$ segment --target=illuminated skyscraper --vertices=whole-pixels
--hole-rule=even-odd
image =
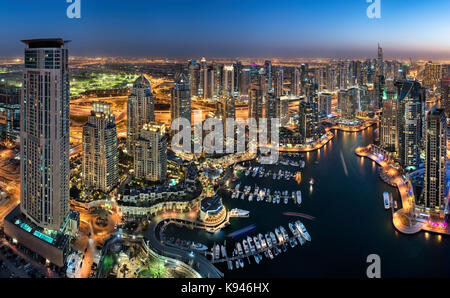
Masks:
[[[319,95],[318,108],[319,114],[320,114],[325,117],[331,114],[332,96],[330,93],[320,93]]]
[[[278,99],[279,98],[282,96],[283,96],[284,76],[284,71],[282,66],[279,66],[276,77],[275,95]]]
[[[136,140],[136,147],[134,155],[134,174],[136,178],[151,181],[163,181],[166,179],[167,165],[167,142],[166,129],[164,123],[155,122],[151,122],[144,125],[140,131],[138,140]]]
[[[118,162],[118,154],[117,133],[114,114],[111,111],[109,103],[101,102],[94,102],[92,111],[88,118],[88,122],[83,126],[82,147],[83,145],[82,176],[82,181],[85,186],[100,190],[104,192],[108,192],[117,184],[119,171]]]
[[[317,122],[317,113],[313,102],[301,100],[299,104],[299,133],[303,138],[304,142],[309,142],[315,139],[317,128],[318,123]]]
[[[174,84],[174,88],[172,89],[171,106],[171,120],[173,121],[178,118],[184,118],[191,122],[191,103],[190,86],[189,81],[186,75],[181,71],[177,76]]]
[[[383,99],[382,108],[382,115],[380,119],[380,145],[385,149],[391,152],[398,152],[398,130],[399,103],[397,93],[394,91],[387,91]]]
[[[272,64],[270,60],[266,60],[264,66],[266,77],[267,89],[270,93],[271,92],[273,88],[272,71]]]
[[[68,51],[64,46],[68,43],[60,39],[39,39],[22,41],[29,47],[25,51],[25,67],[23,75],[23,85],[21,115],[21,132],[20,136],[21,154],[21,161],[20,210],[25,216],[39,227],[50,230],[59,231],[69,213],[69,177],[70,173],[69,156],[69,84]]]
[[[258,124],[260,119],[263,117],[263,93],[261,88],[253,88],[249,91],[248,112],[248,118],[252,118],[256,120]]]
[[[420,164],[419,149],[419,144],[422,139],[424,128],[424,108],[425,98],[424,89],[420,87],[420,83],[413,81],[400,81],[395,83],[398,89],[398,98],[400,103],[398,123],[399,155],[400,164],[405,168],[415,168]]]
[[[294,69],[291,76],[291,95],[295,96],[299,96],[300,94],[300,73],[298,69],[299,68],[294,68]]]
[[[233,65],[225,65],[223,68],[223,72],[222,91],[222,95],[227,96],[234,96],[235,88],[235,83],[234,78],[235,78]]]
[[[132,157],[134,150],[134,143],[138,136],[139,131],[145,123],[155,120],[154,107],[154,101],[151,89],[151,84],[149,80],[145,75],[142,75],[136,79],[133,85],[131,94],[128,98],[127,107],[127,148],[128,152]]]
[[[446,109],[445,110],[446,114],[449,119],[450,117],[450,77],[448,76],[444,76],[440,81],[440,91],[441,95],[440,102],[440,108]]]
[[[446,175],[447,168],[446,165],[447,144],[446,137],[446,117],[443,109],[437,109],[434,106],[427,117],[426,123],[425,152],[426,150],[425,165],[425,174],[424,199],[425,207],[430,209],[432,212],[443,215],[443,213],[445,206],[445,199],[447,182]]]
[[[422,84],[424,88],[432,88],[436,87],[443,74],[442,71],[442,64],[428,62],[425,66],[423,82],[423,84]]]

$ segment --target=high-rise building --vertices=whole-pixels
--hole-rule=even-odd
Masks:
[[[422,84],[424,88],[431,88],[431,89],[436,87],[443,74],[442,71],[442,64],[428,62],[425,66],[424,74],[423,79],[423,84]]]
[[[166,179],[167,165],[167,138],[165,124],[158,122],[151,122],[143,125],[139,133],[139,137],[136,141],[136,147],[134,155],[134,174],[136,178],[151,181],[163,181]]]
[[[279,98],[279,109],[278,107],[279,112],[280,124],[282,127],[285,127],[289,125],[290,117],[289,109],[289,105],[291,100],[291,97],[289,96],[283,96]]]
[[[317,119],[317,113],[313,102],[309,101],[301,100],[299,104],[299,132],[303,139],[305,143],[309,142],[315,139],[318,124]]]
[[[450,117],[450,76],[446,76],[440,79],[440,92],[441,96],[440,101],[440,108],[446,109],[445,110],[446,114],[449,119]]]
[[[103,102],[94,102],[92,111],[88,118],[88,122],[83,126],[82,145],[82,181],[85,186],[105,192],[111,191],[113,187],[117,185],[119,172],[118,161],[118,154],[117,133],[114,114],[111,111],[110,104]]]
[[[193,96],[198,96],[199,90],[200,71],[200,67],[196,60],[193,60],[189,62],[188,70],[189,72],[189,78],[191,94]]]
[[[234,77],[235,79],[234,73],[234,69],[233,65],[225,65],[223,68],[223,72],[222,91],[222,95],[227,96],[234,96],[235,88],[235,84]]]
[[[300,73],[298,69],[299,68],[294,68],[291,77],[291,95],[295,96],[299,96],[300,94]]]
[[[186,75],[181,71],[177,76],[174,84],[174,88],[172,89],[171,102],[171,122],[178,118],[184,118],[191,122],[191,103],[190,86],[189,81]]]
[[[260,119],[263,117],[263,92],[261,88],[253,88],[249,91],[248,110],[248,118],[252,118],[256,120],[258,124]]]
[[[341,105],[342,114],[342,118],[346,120],[351,120],[355,119],[358,100],[358,88],[350,88],[352,89],[348,89],[343,97],[343,101]]]
[[[278,69],[276,76],[275,97],[279,98],[283,95],[284,77],[284,71],[282,66],[279,66]]]
[[[133,84],[131,94],[128,98],[127,107],[127,150],[130,155],[133,156],[135,140],[138,138],[138,134],[143,125],[151,121],[155,121],[154,105],[154,101],[152,93],[150,80],[148,79],[146,75],[142,75],[137,78]]]
[[[398,127],[399,105],[398,97],[396,92],[391,90],[392,91],[386,91],[384,95],[382,107],[382,115],[380,119],[380,145],[385,149],[390,152],[398,152]]]
[[[332,94],[328,93],[320,93],[319,95],[318,108],[319,114],[320,114],[324,117],[325,117],[331,114],[332,96]]]
[[[398,97],[400,104],[398,120],[399,157],[400,163],[405,169],[412,168],[416,168],[420,163],[419,148],[424,132],[425,101],[425,93],[419,82],[411,81],[399,81],[395,83],[398,89]]]
[[[379,43],[378,46],[378,51],[377,68],[377,75],[380,76],[384,76],[384,69],[383,54],[383,50],[380,45]]]
[[[446,119],[444,110],[434,107],[427,116],[426,123],[425,152],[426,152],[425,161],[425,167],[424,202],[424,206],[434,213],[442,214],[445,207],[445,199],[447,183],[446,174],[447,176],[447,161],[446,156],[447,152],[446,127]]]
[[[21,152],[21,160],[20,211],[28,219],[41,228],[59,231],[69,213],[69,177],[70,173],[69,156],[69,87],[68,51],[65,46],[67,43],[61,39],[23,40],[28,47],[25,51],[25,67],[23,77],[23,84],[21,116],[22,121],[20,138]]]
[[[273,87],[272,74],[272,64],[270,60],[266,60],[264,66],[266,78],[267,90],[270,92],[272,92]]]

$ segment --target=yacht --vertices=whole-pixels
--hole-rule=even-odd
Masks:
[[[230,211],[230,217],[237,218],[235,217],[244,218],[248,218],[250,213],[249,211],[244,210],[235,208]]]
[[[299,192],[298,190],[296,194],[297,196],[297,203],[299,206],[302,202],[302,195],[300,189]]]
[[[195,242],[191,244],[191,249],[199,251],[204,251],[208,250],[208,247],[200,243],[195,243]]]
[[[237,184],[235,188],[235,191],[238,192],[240,191],[240,184]]]
[[[271,250],[269,249],[268,248],[267,252],[269,256],[270,259],[273,259],[274,257]]]
[[[384,192],[383,194],[384,202],[384,206],[386,210],[389,210],[391,207],[390,201],[389,194],[388,192]]]
[[[254,255],[254,256],[255,261],[258,265],[260,261],[258,256],[256,255]]]
[[[220,257],[220,247],[218,244],[214,246],[214,255],[215,259],[219,259]]]
[[[289,236],[287,232],[283,226],[280,226],[280,230],[284,239],[284,241],[288,241],[289,240]]]
[[[272,246],[276,246],[277,244],[277,239],[274,233],[272,232],[270,232],[270,237],[272,241]]]
[[[289,228],[293,235],[296,237],[300,234],[299,233],[294,224],[292,223],[287,224],[289,225]]]
[[[237,260],[235,261],[236,269],[240,268],[239,267],[239,261]]]
[[[252,238],[249,236],[247,238],[248,245],[249,243],[250,251],[253,253],[256,251],[255,248]]]
[[[253,193],[250,193],[249,198],[248,197],[249,202],[252,202],[253,200]]]
[[[277,237],[279,243],[283,243],[284,241],[284,240],[283,236],[278,228],[276,228],[275,231],[275,233]]]
[[[232,261],[228,261],[227,264],[228,262],[228,268],[229,270],[233,270],[233,265]]]
[[[250,252],[249,246],[248,245],[247,240],[244,239],[243,241],[243,245],[245,254],[249,254]]]
[[[261,245],[257,237],[256,236],[254,237],[253,238],[257,251],[261,250]]]
[[[261,246],[263,249],[267,247],[267,244],[265,240],[263,235],[260,233],[259,235],[258,233],[258,238],[260,242]]]
[[[242,193],[241,198],[241,200],[244,200],[245,199],[245,195],[246,194]]]
[[[314,185],[314,180],[315,179],[311,178],[309,183],[311,184],[309,185]]]
[[[238,242],[236,244],[238,254],[241,255],[243,254],[243,252],[241,244]]]
[[[221,248],[221,250],[223,258],[227,258],[227,254],[226,249],[224,245],[222,245]]]
[[[298,235],[297,239],[299,240],[301,246],[303,246],[304,245],[306,241],[303,237],[302,235]]]
[[[267,233],[266,232],[265,237],[267,243],[267,247],[270,247],[268,248],[272,247],[272,240],[269,234]]]
[[[242,269],[244,267],[244,263],[242,259],[239,259],[239,264]]]
[[[300,221],[299,220],[295,222],[295,224],[297,228],[301,234],[307,241],[311,241],[311,238],[304,225],[304,224]]]

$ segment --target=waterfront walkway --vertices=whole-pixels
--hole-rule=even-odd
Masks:
[[[376,121],[372,120],[373,121],[368,121],[362,125],[355,126],[337,125],[333,126],[327,130],[326,137],[325,135],[318,141],[311,144],[307,147],[295,147],[291,148],[285,147],[280,147],[279,152],[298,152],[303,153],[315,151],[320,149],[330,142],[335,136],[332,130],[336,131],[351,132],[351,133],[356,132],[360,132],[369,128],[377,123]]]
[[[223,277],[223,273],[217,268],[204,256],[198,253],[194,253],[192,254],[179,248],[165,245],[158,240],[156,234],[158,226],[160,223],[166,220],[172,220],[178,216],[171,214],[166,214],[168,215],[158,216],[152,219],[145,232],[145,237],[149,242],[149,246],[153,249],[159,254],[168,257],[177,259],[187,264],[192,264],[193,269],[200,273],[202,277],[213,278],[219,278]],[[187,218],[183,218],[184,221]]]
[[[397,230],[405,234],[414,234],[420,232],[424,227],[424,223],[415,220],[413,215],[414,203],[414,198],[412,185],[409,179],[401,175],[398,170],[393,167],[386,161],[382,158],[371,153],[370,151],[371,145],[357,148],[356,147],[355,154],[363,158],[368,158],[378,164],[382,173],[383,180],[387,183],[398,188],[402,202],[402,208],[393,213],[393,224]]]

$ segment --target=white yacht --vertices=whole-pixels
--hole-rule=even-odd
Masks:
[[[301,221],[299,221],[299,220],[295,222],[295,224],[298,230],[301,234],[307,241],[311,241],[311,239],[310,235],[307,231],[304,225]]]
[[[298,190],[296,194],[297,196],[297,203],[299,206],[302,202],[302,195],[300,189],[299,192]]]
[[[383,194],[384,202],[384,206],[386,210],[389,210],[391,208],[390,197],[389,199],[389,194],[388,192],[384,192]]]

